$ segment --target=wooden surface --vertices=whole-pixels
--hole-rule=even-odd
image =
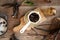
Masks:
[[[14,28],[14,25],[17,25],[20,22],[20,16],[24,14],[24,12],[26,13],[29,10],[33,9],[33,7],[28,7],[26,8],[26,7],[24,7],[22,8],[21,6],[19,10],[20,11],[20,13],[23,13],[23,14],[19,14],[19,18],[15,19],[11,17],[11,16],[13,12],[12,12],[12,8],[4,8],[4,7],[0,7],[1,8],[0,11],[4,10],[4,12],[6,12],[8,16],[8,30],[7,33],[4,35],[3,36],[0,36],[1,40],[4,40],[4,39],[8,40],[11,36],[13,34],[13,28]],[[19,32],[16,32],[15,34],[18,39],[23,40],[25,39],[25,40],[29,40],[32,39],[32,40],[36,39],[36,40],[39,40],[44,37],[40,36],[39,35],[35,36],[33,35],[33,38],[32,35],[30,36],[27,33],[30,33],[31,34],[32,31],[33,34],[35,34],[35,32],[31,30],[31,31],[25,33],[24,34],[21,34]],[[45,22],[42,23],[43,24],[43,23],[51,23],[49,22],[54,16],[51,17],[47,17],[49,19]],[[58,13],[56,14],[57,18],[59,15],[58,14],[60,14],[60,13],[59,13],[60,11],[59,11],[59,7],[58,6],[55,6],[58,11]],[[42,28],[46,29],[46,28],[44,28],[43,25]],[[23,12],[23,10],[25,11]],[[30,8],[28,9],[28,8]],[[38,32],[38,33],[40,33]],[[27,38],[29,38],[27,39]],[[48,27],[48,26],[47,27]],[[40,27],[41,28],[41,27]],[[39,31],[39,30],[38,30]],[[41,38],[40,37],[41,37]]]
[[[23,15],[28,11],[35,8],[35,7],[41,7],[42,8],[42,7],[45,8],[45,7],[49,7],[49,6],[55,7],[57,11],[57,14],[55,15],[56,17],[60,17],[60,6],[59,6],[60,5],[60,0],[52,0],[52,3],[46,3],[41,0],[36,1],[36,0],[32,0],[36,6],[24,6],[25,4],[22,4],[22,6],[19,7],[19,15],[17,19],[15,19],[10,16],[13,14],[13,10],[12,7],[11,8],[0,7],[0,11],[2,11],[2,12],[6,12],[7,15],[8,15],[8,30],[6,34],[2,36],[0,36],[0,40],[9,40],[10,37],[11,37],[11,35],[13,34],[13,29],[15,25],[19,24],[20,21],[20,17]],[[39,40],[42,39],[43,37],[39,35],[36,36],[36,35],[29,35],[27,33],[30,33],[30,34],[32,33],[35,34],[35,32],[34,31],[32,32],[32,30],[23,34],[20,34],[19,32],[16,32],[15,35],[19,40]],[[50,23],[50,20],[54,18],[54,16],[51,16],[51,17],[47,17],[48,20],[45,21],[45,22],[42,23],[43,25],[44,23]],[[0,0],[0,5],[2,5],[4,3],[10,2],[11,3],[13,0],[11,1],[11,0],[8,1],[6,0],[3,1],[3,0]],[[43,26],[40,26],[39,28],[44,28],[45,30],[46,28],[43,27]],[[52,6],[52,5],[55,5],[55,6]],[[48,28],[48,26],[46,26]],[[38,32],[38,33],[40,33]],[[42,6],[41,5],[42,5]],[[38,30],[39,31],[39,30]],[[59,37],[60,38],[60,37]]]

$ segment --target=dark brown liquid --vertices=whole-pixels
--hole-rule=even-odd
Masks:
[[[31,13],[29,17],[30,21],[35,22],[37,22],[39,19],[39,15],[36,13],[32,13],[32,15]]]

